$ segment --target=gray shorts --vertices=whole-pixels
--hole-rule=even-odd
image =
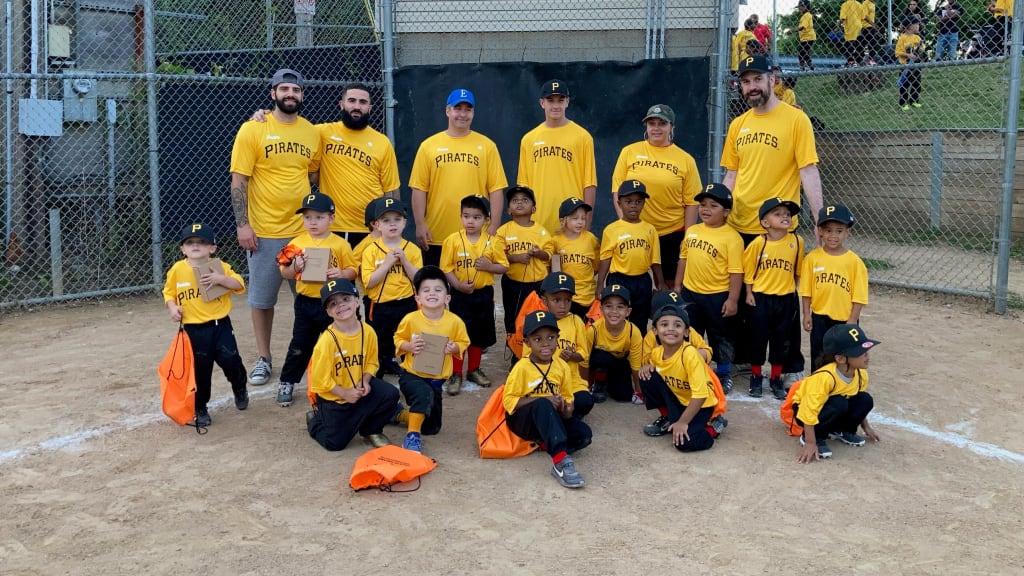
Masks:
[[[277,261],[277,256],[283,247],[289,243],[290,239],[284,238],[265,238],[257,237],[258,247],[256,251],[246,251],[249,274],[249,282],[247,288],[247,302],[251,308],[264,309],[272,309],[276,305],[281,285],[283,281]]]

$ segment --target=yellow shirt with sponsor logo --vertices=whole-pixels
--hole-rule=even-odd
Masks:
[[[812,426],[819,423],[818,417],[822,408],[830,396],[843,396],[849,398],[867,389],[868,383],[868,375],[867,370],[857,369],[851,379],[847,379],[839,372],[836,363],[832,362],[820,368],[812,374],[802,380],[798,389],[793,392],[792,403],[799,405],[797,417],[805,425]]]
[[[643,337],[639,330],[627,319],[622,330],[618,335],[612,335],[607,327],[605,318],[600,318],[590,326],[591,356],[594,350],[601,350],[607,352],[617,359],[628,358],[631,369],[635,372],[641,368],[644,355],[643,348]],[[589,367],[589,357],[580,366]]]
[[[325,248],[330,250],[328,268],[350,269],[355,272],[359,270],[360,264],[355,259],[352,249],[346,240],[330,232],[327,238],[319,239],[313,238],[306,232],[291,240],[290,244],[302,249],[311,248]],[[305,296],[320,299],[320,290],[324,282],[310,282],[302,280],[300,275],[300,279],[296,280],[296,292]]]
[[[766,114],[757,114],[754,108],[737,117],[730,125],[722,155],[721,165],[728,170],[737,172],[733,193],[734,201],[728,220],[729,224],[739,232],[746,234],[763,234],[758,215],[759,207],[769,198],[777,197],[800,204],[800,169],[818,163],[813,130],[810,121],[804,112],[784,103],[780,103]],[[794,216],[791,230],[796,227],[798,219]]]
[[[804,256],[803,251],[803,241],[792,231],[779,240],[770,241],[765,234],[756,238],[745,248],[743,255],[744,284],[752,285],[753,292],[772,295],[786,295],[795,293],[797,279],[801,273]]]
[[[589,307],[595,301],[596,287],[596,273],[599,267],[599,254],[600,248],[597,238],[590,231],[584,231],[575,239],[568,239],[563,232],[555,233],[553,237],[554,251],[560,258],[561,270],[572,277],[575,282],[576,293],[572,300],[581,305]]]
[[[697,206],[695,196],[703,190],[701,180],[694,158],[675,144],[664,147],[652,146],[646,140],[627,145],[621,151],[613,172],[611,189],[616,191],[625,180],[638,180],[644,184],[649,195],[641,214],[641,220],[654,226],[659,235],[665,235],[684,228],[684,206]]]
[[[578,372],[581,364],[585,366],[589,359],[591,344],[590,338],[591,332],[580,318],[571,313],[563,318],[557,320],[559,330],[558,341],[555,356],[561,358],[562,351],[567,350],[578,353],[583,357],[582,361],[578,362],[566,361],[570,367]],[[588,385],[581,377],[578,382],[574,383],[573,393],[588,390]],[[522,357],[527,358],[531,352],[528,341],[524,339]]]
[[[499,227],[495,236],[499,244],[499,248],[507,255],[524,254],[535,245],[550,255],[554,253],[554,244],[551,236],[545,228],[534,221],[532,226],[526,227],[520,225],[514,221],[509,221]],[[509,279],[524,283],[539,282],[545,277],[548,271],[548,263],[537,258],[531,258],[528,264],[509,262],[509,268],[506,274]]]
[[[320,144],[319,133],[311,123],[300,117],[291,123],[280,122],[272,115],[268,115],[265,122],[250,121],[243,124],[236,136],[231,155],[230,172],[249,177],[247,190],[249,223],[258,237],[273,238],[293,238],[302,232],[302,219],[294,212],[301,206],[302,198],[310,193],[308,174],[319,159]]]
[[[801,15],[798,26],[798,38],[800,42],[815,41],[817,38],[815,28],[814,30],[813,16],[809,11]]]
[[[308,379],[310,391],[324,400],[345,404],[345,400],[331,392],[335,386],[342,388],[354,388],[361,384],[364,374],[375,374],[379,368],[377,335],[368,324],[360,321],[358,330],[353,334],[346,334],[333,325],[328,327],[320,336],[314,348],[310,364]]]
[[[478,257],[485,257],[493,263],[508,267],[509,263],[502,247],[496,238],[483,231],[475,242],[471,241],[464,229],[446,238],[442,245],[440,268],[446,273],[453,272],[458,280],[465,281],[472,280],[474,290],[494,285],[494,273],[478,270],[475,264]]]
[[[699,351],[704,350],[707,356],[706,362],[710,362],[713,358],[713,350],[706,342],[702,336],[692,328],[689,328],[688,343]],[[643,347],[644,355],[642,360],[643,364],[649,364],[651,351],[660,346],[660,342],[653,329],[648,331],[643,340]]]
[[[233,270],[229,264],[222,261],[224,275],[238,281],[242,287],[238,290],[224,294],[210,302],[203,301],[199,288],[198,280],[193,269],[185,258],[177,262],[168,270],[163,291],[164,302],[173,301],[182,308],[182,323],[187,324],[199,324],[227,317],[232,309],[231,293],[240,294],[245,292],[245,285],[241,276]]]
[[[658,346],[650,353],[650,363],[682,405],[687,406],[693,401],[702,401],[701,408],[714,407],[717,403],[717,397],[712,391],[705,362],[695,347],[688,345],[683,345],[672,354],[667,356],[664,347]]]
[[[602,234],[600,260],[610,260],[609,273],[616,272],[632,276],[647,274],[653,264],[661,264],[660,243],[657,232],[651,224],[643,221],[632,223],[620,219],[613,222],[605,227]]]
[[[373,302],[386,302],[403,299],[413,296],[414,290],[411,278],[406,275],[404,268],[400,262],[396,261],[382,282],[371,288],[366,288],[366,294]],[[383,243],[382,239],[376,239],[363,250],[360,276],[364,286],[366,286],[372,273],[382,265],[389,250]],[[417,245],[403,239],[401,243],[401,248],[408,260],[418,269],[423,267],[422,252]]]
[[[412,341],[413,336],[424,333],[448,337],[449,341],[457,344],[459,349],[458,355],[461,356],[469,346],[470,342],[465,323],[457,316],[446,309],[439,320],[433,320],[426,317],[422,310],[417,310],[408,314],[402,319],[394,336],[394,342],[396,349],[401,357],[401,367],[406,371],[424,378],[439,379],[447,379],[453,372],[453,362],[452,355],[445,354],[441,374],[436,375],[420,373],[413,368],[415,356],[411,353],[400,351],[401,344]]]
[[[853,251],[849,250],[838,256],[829,255],[819,247],[808,253],[804,260],[799,291],[801,297],[810,297],[811,312],[844,322],[848,320],[852,311],[853,302],[866,306],[869,300],[868,287],[868,274],[865,264]]]
[[[409,187],[427,192],[425,220],[433,238],[433,244],[440,245],[446,237],[462,229],[459,217],[461,199],[469,195],[478,194],[487,197],[490,193],[507,187],[507,181],[496,145],[488,138],[473,131],[463,137],[452,137],[442,131],[422,141],[415,157],[409,181]]]
[[[336,208],[336,218],[331,227],[331,231],[365,232],[364,211],[369,202],[389,191],[399,189],[400,185],[397,162],[393,146],[386,136],[370,127],[359,130],[350,129],[341,122],[316,125],[319,132],[321,155],[311,170],[320,172],[319,189],[334,201]]]
[[[512,414],[521,398],[528,397],[545,397],[560,395],[569,402],[573,401],[573,391],[584,385],[578,371],[556,356],[547,364],[533,362],[526,355],[513,366],[506,379],[503,392],[502,402],[507,413]]]
[[[571,197],[583,198],[583,188],[597,185],[596,164],[593,139],[589,132],[574,122],[570,121],[565,125],[552,128],[541,124],[522,137],[518,169],[517,184],[529,187],[535,192],[538,207],[534,218],[548,230],[555,230],[559,227],[558,210],[561,203]]]
[[[730,274],[743,274],[743,240],[733,228],[727,225],[712,228],[703,223],[698,223],[686,231],[684,239],[680,247],[680,260],[685,260],[686,264],[682,284],[690,291],[702,294],[713,294],[729,291]]]

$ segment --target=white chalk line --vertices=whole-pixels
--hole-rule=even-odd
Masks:
[[[114,432],[130,430],[160,421],[167,417],[161,412],[151,412],[125,420],[118,424],[106,425],[43,441],[30,447],[0,451],[0,465],[21,457],[44,452],[69,449],[87,440]],[[870,417],[874,422],[909,431],[934,440],[969,450],[981,456],[1017,463],[1024,464],[1024,454],[1017,453],[990,443],[975,441],[957,433],[936,431],[922,425],[873,412]],[[778,418],[778,404],[773,405],[761,399],[740,395],[735,395],[728,398],[729,403],[735,402],[757,404],[761,411],[770,418]],[[250,398],[259,398],[276,394],[272,387],[250,390]],[[230,395],[212,401],[209,406],[216,409],[227,405],[234,400]],[[468,382],[463,391],[469,391],[476,386]]]

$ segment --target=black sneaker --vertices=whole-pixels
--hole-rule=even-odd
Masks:
[[[829,434],[828,438],[838,440],[847,445],[856,447],[860,447],[864,446],[866,442],[864,438],[854,433],[846,432],[834,432]]]
[[[657,437],[662,436],[668,433],[668,429],[672,422],[665,416],[659,416],[656,420],[649,424],[644,426],[643,430],[646,435],[653,437]]]
[[[764,378],[762,376],[750,375],[748,395],[751,397],[760,398],[763,394],[763,384]],[[723,387],[724,389],[724,382]]]
[[[205,408],[197,408],[196,413],[195,419],[197,426],[202,427],[207,427],[212,424],[212,420],[209,414],[208,409],[204,407]]]
[[[602,403],[606,401],[608,397],[606,384],[603,382],[595,382],[593,385],[592,395],[595,403]]]
[[[786,400],[787,392],[783,384],[783,380],[780,376],[779,378],[771,378],[769,382],[770,388],[774,397],[779,400]]]
[[[236,407],[239,411],[243,411],[247,409],[249,404],[249,396],[246,388],[234,392],[234,402]]]
[[[724,394],[728,395],[733,388],[734,383],[731,376],[727,375],[719,375],[720,381]]]
[[[826,459],[832,457],[833,453],[823,438],[816,439],[816,443],[818,454],[822,459]],[[803,436],[801,435],[799,440],[801,446],[805,446],[805,441]]]
[[[719,415],[709,421],[709,425],[716,433],[720,435],[728,425],[728,421],[723,415]]]

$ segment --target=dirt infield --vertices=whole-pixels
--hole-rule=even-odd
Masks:
[[[425,439],[425,451],[440,463],[415,493],[352,492],[346,484],[354,459],[367,449],[357,442],[341,453],[327,453],[305,434],[303,403],[284,409],[274,404],[271,387],[254,388],[251,409],[237,413],[222,375],[215,378],[213,424],[203,437],[161,416],[155,367],[176,330],[155,296],[0,317],[0,495],[0,574],[658,574],[670,570],[682,574],[1024,574],[1024,392],[1018,355],[1024,348],[1024,324],[1018,316],[999,317],[942,297],[875,291],[862,319],[867,332],[884,343],[872,352],[871,375],[880,443],[859,449],[835,445],[832,460],[803,466],[796,463],[797,443],[782,432],[775,399],[747,400],[742,377],[730,398],[729,427],[712,451],[688,456],[675,452],[667,438],[647,439],[639,430],[653,416],[637,406],[610,403],[599,405],[588,419],[595,432],[594,443],[576,458],[588,486],[579,492],[563,489],[548,474],[550,462],[543,454],[510,461],[483,461],[475,455],[474,420],[489,391],[475,390],[447,400],[443,433]],[[247,363],[255,354],[245,301],[237,299],[232,318]],[[281,360],[290,332],[291,310],[279,305],[273,347]],[[486,360],[490,375],[499,375],[504,361],[493,351]],[[403,431],[390,426],[385,432],[397,440]]]

